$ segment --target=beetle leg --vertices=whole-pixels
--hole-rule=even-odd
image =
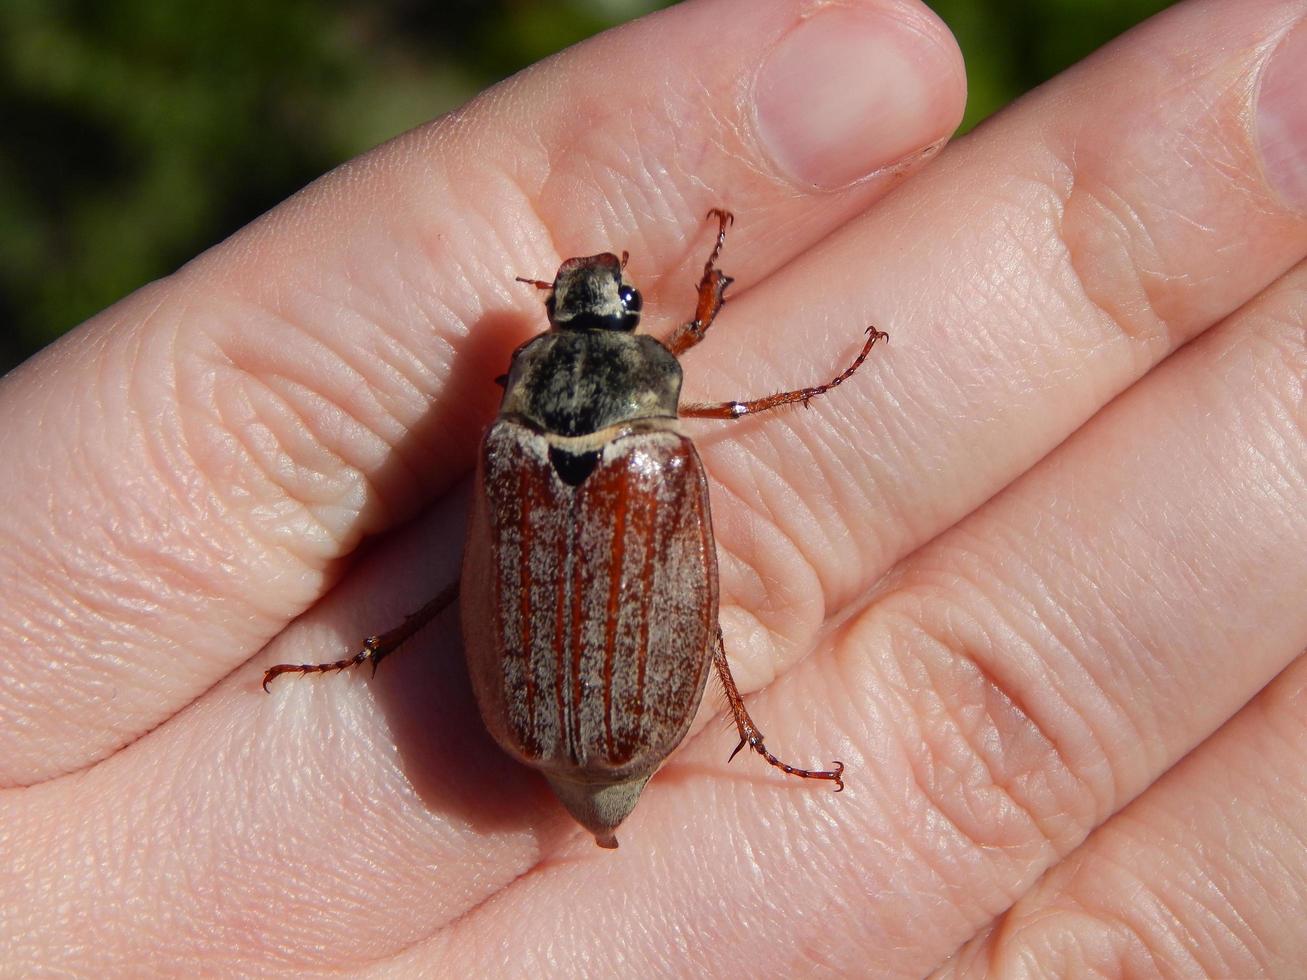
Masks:
[[[843,762],[835,761],[832,770],[809,770],[796,767],[782,761],[766,749],[762,735],[750,717],[734,681],[725,655],[723,634],[718,627],[713,662],[725,689],[740,737],[740,742],[731,754],[730,759],[734,758],[746,745],[760,755],[771,765],[788,774],[806,778],[832,780],[835,784],[835,792],[843,791],[844,786],[842,775],[845,768]]]
[[[317,664],[277,664],[267,669],[262,683],[265,691],[269,690],[269,683],[282,673],[306,673],[339,671],[371,661],[374,676],[380,661],[394,651],[458,598],[459,586],[457,582],[444,590],[417,611],[407,616],[399,626],[383,634],[370,636],[363,641],[363,649],[351,657],[332,662]]]
[[[664,344],[673,355],[679,355],[701,341],[723,305],[725,289],[734,281],[715,266],[724,245],[726,229],[735,220],[730,212],[715,208],[708,212],[707,217],[718,219],[718,231],[715,245],[704,267],[703,274],[697,286],[697,304],[694,318],[676,329]]]
[[[812,399],[829,391],[850,378],[863,364],[875,343],[880,340],[888,340],[888,334],[873,327],[867,327],[868,338],[862,349],[852,363],[839,375],[830,381],[820,385],[779,393],[753,400],[715,403],[693,403],[681,406],[677,409],[679,417],[731,420],[795,403],[802,403],[806,408]]]

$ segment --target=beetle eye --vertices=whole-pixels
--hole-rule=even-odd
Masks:
[[[622,285],[618,291],[618,295],[626,311],[632,313],[639,312],[642,307],[642,297],[638,290],[631,286],[627,285]]]

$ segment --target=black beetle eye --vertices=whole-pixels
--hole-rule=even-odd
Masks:
[[[618,291],[618,296],[622,303],[625,310],[630,313],[640,312],[642,306],[642,297],[638,290],[631,286],[627,285],[622,285]]]

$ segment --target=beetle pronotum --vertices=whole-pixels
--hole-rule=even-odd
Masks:
[[[731,214],[714,208],[719,231],[697,288],[696,315],[663,342],[637,333],[642,297],[625,276],[626,258],[607,253],[565,260],[553,281],[518,279],[543,291],[550,328],[514,351],[498,415],[482,441],[462,579],[388,633],[368,638],[357,655],[328,664],[271,666],[263,686],[281,673],[338,670],[370,661],[375,666],[460,596],[467,662],[480,713],[491,735],[509,755],[542,772],[561,802],[603,847],[617,847],[614,830],[632,810],[649,778],[683,738],[701,701],[710,662],[722,681],[741,738],[731,758],[747,745],[778,769],[798,777],[830,780],[841,791],[843,763],[824,771],[792,767],[769,752],[732,679],[718,622],[718,576],[705,473],[694,446],[676,425],[679,418],[733,419],[812,399],[849,379],[884,333],[869,327],[865,344],[847,369],[825,384],[746,401],[680,405],[681,354],[702,340],[722,305],[729,278],[717,268]]]

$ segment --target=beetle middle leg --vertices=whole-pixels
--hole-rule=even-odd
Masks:
[[[262,684],[265,690],[269,691],[269,683],[276,677],[284,673],[296,673],[305,674],[317,672],[340,671],[369,662],[372,666],[374,676],[379,662],[399,647],[457,599],[460,585],[456,582],[444,590],[417,611],[407,616],[399,626],[385,633],[367,637],[363,643],[363,649],[354,655],[337,661],[317,664],[277,664],[267,669]]]
[[[773,409],[790,404],[801,403],[806,407],[812,399],[829,391],[850,378],[861,366],[878,340],[888,340],[888,334],[873,327],[867,327],[868,338],[862,349],[852,363],[839,375],[824,384],[783,392],[752,400],[715,403],[693,403],[680,406],[678,413],[679,417],[731,420]]]
[[[845,768],[843,762],[835,761],[833,770],[810,770],[796,767],[779,759],[765,747],[762,733],[757,728],[749,715],[733,678],[726,658],[722,630],[718,628],[713,657],[713,663],[723,684],[741,740],[730,756],[732,760],[746,745],[760,755],[771,765],[788,774],[804,778],[829,780],[835,782],[835,792],[843,791],[844,786],[842,775]]]
[[[708,212],[707,217],[718,219],[718,231],[714,248],[704,266],[703,274],[697,287],[697,304],[694,318],[676,329],[664,344],[671,353],[678,356],[701,341],[724,304],[724,291],[734,280],[715,266],[725,242],[726,228],[735,220],[730,212],[715,208]]]

